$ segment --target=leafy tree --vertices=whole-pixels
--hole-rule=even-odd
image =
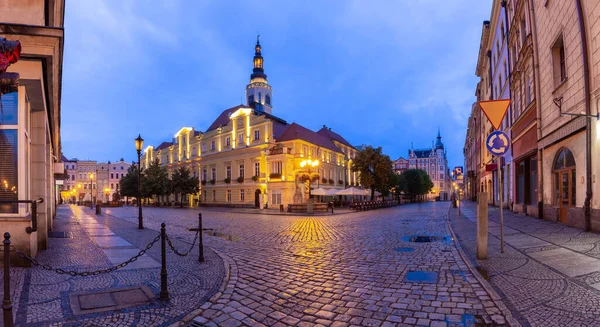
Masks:
[[[183,207],[183,196],[189,194],[197,193],[199,189],[199,181],[198,177],[191,176],[191,172],[185,167],[180,167],[172,174],[171,179],[172,186],[173,192],[180,195],[181,199],[180,203],[180,207]]]
[[[120,195],[128,197],[138,197],[138,169],[137,165],[131,165],[128,170],[126,175],[119,181]]]
[[[433,187],[433,184],[428,175],[424,170],[420,169],[408,169],[402,173],[399,177],[397,187],[398,190],[406,192],[409,196],[413,202],[418,196],[428,194]]]
[[[375,189],[384,194],[388,193],[393,164],[389,156],[383,154],[381,147],[374,148],[369,146],[359,152],[354,159],[352,166],[352,172],[360,172],[360,183],[366,187],[371,189],[371,200],[373,200]]]
[[[161,196],[169,194],[169,185],[168,173],[166,168],[159,165],[158,159],[151,163],[144,173],[144,177],[142,181],[142,188],[144,196],[150,197],[154,196],[158,197],[157,198],[160,205],[160,198]]]

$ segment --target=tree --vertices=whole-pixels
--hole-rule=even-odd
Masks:
[[[363,186],[371,189],[371,200],[373,200],[375,190],[379,191],[383,194],[387,193],[389,189],[390,176],[391,176],[393,164],[389,156],[383,154],[381,146],[375,149],[369,146],[359,152],[354,159],[352,166],[352,172],[360,172],[360,181]]]
[[[413,202],[418,196],[428,194],[433,187],[433,184],[430,179],[428,175],[424,170],[420,169],[408,169],[401,174],[398,181],[398,189],[407,193]]]
[[[183,196],[189,194],[197,193],[199,189],[199,182],[198,177],[192,176],[189,170],[185,167],[180,167],[172,174],[171,179],[172,186],[173,192],[180,195],[181,199],[180,203],[180,207],[183,207]]]
[[[128,197],[138,197],[138,169],[137,165],[131,165],[128,170],[126,175],[119,181],[120,195]]]
[[[159,165],[158,159],[154,160],[144,172],[144,177],[142,180],[142,188],[144,196],[149,197],[156,196],[160,206],[160,196],[164,195],[169,194],[169,182],[167,169]]]

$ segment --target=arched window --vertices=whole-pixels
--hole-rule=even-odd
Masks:
[[[566,148],[561,148],[557,153],[553,164],[554,196],[554,205],[559,208],[559,217],[561,221],[565,221],[567,216],[568,211],[567,209],[576,205],[576,165],[574,157],[571,151]]]
[[[258,103],[261,103],[262,105],[262,96],[261,92],[258,92]]]
[[[270,95],[266,94],[268,95],[265,95],[265,101],[267,105],[271,105],[271,99]]]

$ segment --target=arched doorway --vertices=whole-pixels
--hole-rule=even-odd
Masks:
[[[260,189],[256,189],[255,192],[255,208],[260,208],[260,199],[261,191]]]
[[[559,208],[559,220],[564,223],[567,219],[568,209],[575,206],[576,192],[576,166],[574,157],[571,151],[567,148],[563,148],[558,151],[553,165],[554,185],[554,192],[553,197],[555,205]]]

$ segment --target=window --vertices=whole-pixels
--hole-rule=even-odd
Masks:
[[[260,130],[256,129],[255,131],[254,129],[254,141],[259,141],[260,139]]]
[[[245,144],[244,140],[243,133],[239,133],[238,136],[237,140],[237,144],[241,146],[243,144]]]
[[[554,83],[555,88],[566,79],[565,52],[563,39],[562,34],[554,44],[552,48],[553,71]]]
[[[211,142],[211,149],[213,152],[216,148],[216,141],[214,140],[212,141]]]
[[[254,101],[254,97],[255,96],[251,95],[249,96],[248,97],[248,104],[251,105]]]
[[[202,148],[202,152],[206,152],[206,143],[202,143],[201,150]]]
[[[307,146],[303,146],[302,149],[302,155],[304,156],[308,156],[308,148]]]
[[[204,168],[202,174],[203,172],[202,177],[203,177],[202,179],[203,181],[207,181],[207,170],[208,169]]]
[[[239,169],[239,177],[244,178],[244,164],[240,164]]]
[[[227,166],[226,169],[226,178],[231,179],[231,166]]]
[[[315,148],[311,148],[311,155],[309,155],[313,158],[316,158],[316,150]]]
[[[231,190],[227,190],[226,193],[226,200],[227,202],[231,202]]]
[[[111,183],[111,189],[114,189],[114,183]]]
[[[109,178],[114,179],[114,175],[115,174],[111,173],[111,177]]]
[[[258,92],[258,103],[261,103],[262,105],[262,96],[261,92]]]
[[[212,180],[216,180],[216,169],[214,166],[211,170],[211,174]]]
[[[113,167],[113,170],[116,170],[116,167]]]
[[[444,183],[442,182],[440,182],[440,188],[443,188],[444,187]]]
[[[119,168],[122,170],[124,170],[124,167],[122,166]]]
[[[260,176],[260,163],[258,162],[257,161],[254,165],[254,176]]]
[[[265,95],[265,101],[267,105],[271,105],[271,99],[270,95],[266,94],[268,95]]]
[[[246,190],[242,189],[240,191],[240,202],[244,202],[245,200],[245,191]]]
[[[282,162],[280,161],[274,161],[276,162],[272,162],[272,168],[271,173],[276,174],[282,174]]]
[[[212,192],[212,198],[213,202],[216,202],[216,192],[214,189]]]
[[[194,147],[193,146],[191,155],[192,157],[196,155],[196,147]]]
[[[71,179],[74,180],[75,180],[75,175],[71,175]]]
[[[271,201],[272,205],[278,205],[282,204],[282,190],[272,190],[271,193]]]
[[[19,196],[15,190],[19,188],[18,181],[18,134],[17,126],[14,126],[15,129],[0,129],[0,184],[0,200],[18,200]],[[14,204],[0,205],[0,213],[18,213],[18,205]],[[15,123],[16,125],[17,107],[15,102],[14,115]],[[9,107],[8,111],[9,123],[12,112],[11,108]],[[8,106],[3,103],[5,110]],[[16,98],[16,93],[14,93]],[[4,114],[6,115],[6,110]]]
[[[229,148],[231,145],[231,140],[229,136],[227,136],[225,140],[225,144],[226,148]]]

